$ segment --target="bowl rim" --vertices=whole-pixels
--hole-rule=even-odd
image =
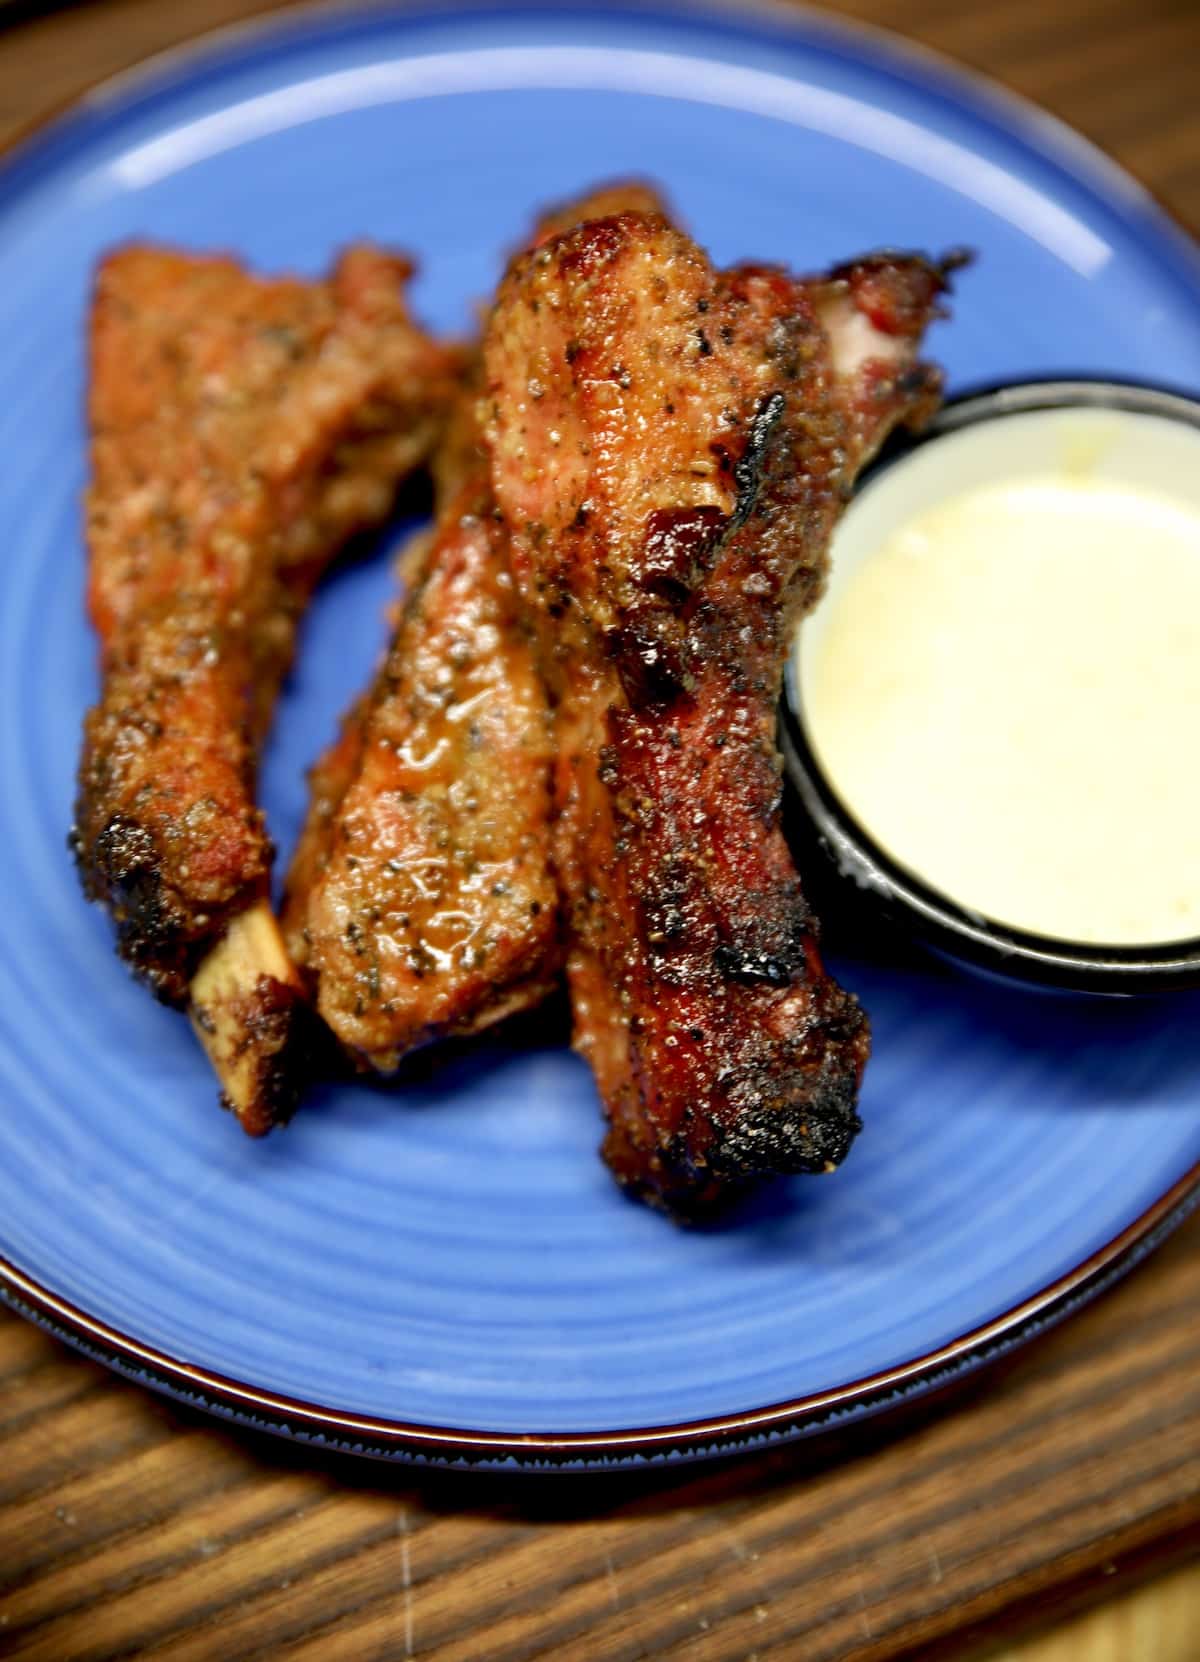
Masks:
[[[881,908],[940,953],[1006,978],[1068,991],[1125,994],[1163,992],[1200,985],[1200,936],[1139,945],[1080,942],[998,923],[956,901],[892,857],[838,797],[804,730],[794,651],[789,651],[780,703],[780,739],[787,775],[823,848],[842,876],[878,899]],[[864,473],[858,492],[940,439],[987,421],[1068,408],[1111,409],[1181,421],[1200,432],[1200,400],[1168,386],[1102,377],[1073,376],[1037,378],[972,386],[949,400],[921,432],[898,434]]]

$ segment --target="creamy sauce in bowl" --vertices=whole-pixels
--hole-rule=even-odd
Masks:
[[[795,675],[805,733],[827,780],[851,815],[896,862],[966,910],[998,924],[1059,940],[1115,946],[1160,944],[1200,936],[1200,781],[1193,758],[1200,715],[1200,430],[1164,417],[1116,410],[1033,410],[971,425],[937,438],[878,475],[848,512],[834,544],[830,593],[801,631]]]

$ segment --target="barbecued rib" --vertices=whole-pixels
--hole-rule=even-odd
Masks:
[[[400,481],[428,456],[456,387],[462,355],[431,342],[408,318],[401,289],[412,268],[405,259],[363,246],[345,252],[327,281],[261,280],[230,260],[134,246],[108,257],[98,272],[91,331],[92,480],[88,498],[91,614],[101,640],[102,692],[86,723],[73,842],[85,890],[108,907],[117,925],[120,952],[163,1000],[189,1008],[229,1100],[249,1132],[262,1132],[288,1111],[287,1054],[296,1030],[297,983],[267,902],[271,847],[254,796],[257,750],[292,653],[296,624],[321,569],[351,535],[384,517]]]
[[[829,535],[857,470],[897,420],[917,420],[937,403],[939,375],[913,358],[943,282],[941,272],[918,258],[875,256],[820,279],[799,281],[771,268],[715,272],[698,248],[659,217],[621,215],[580,227],[512,265],[485,336],[496,496],[511,533],[513,574],[539,634],[541,662],[557,705],[556,862],[565,898],[576,1045],[592,1064],[610,1122],[604,1154],[622,1184],[681,1214],[711,1202],[729,1181],[773,1172],[822,1171],[841,1161],[859,1127],[855,1099],[869,1044],[863,1012],[821,967],[816,928],[780,828],[780,769],[773,735],[781,669],[796,618],[821,592]]]
[[[492,509],[485,456],[462,429],[473,417],[474,394],[468,393],[448,442],[454,449],[439,469],[448,493],[374,688],[347,719],[338,742],[314,770],[310,814],[288,882],[284,927],[313,984],[318,1012],[354,1058],[389,1072],[409,1050],[436,1037],[474,1032],[544,997],[558,973],[556,888],[548,866],[551,741],[549,715],[526,629],[517,617],[502,531]]]
[[[551,735],[545,697],[507,570],[507,539],[496,518],[478,413],[480,388],[472,381],[462,394],[432,461],[439,505],[436,529],[404,561],[410,594],[373,690],[358,702],[312,773],[309,811],[288,879],[283,919],[289,947],[315,986],[318,1008],[345,1048],[359,1060],[388,1071],[413,1047],[439,1036],[470,1033],[543,999],[560,972],[556,886],[549,867]],[[659,211],[662,203],[650,186],[626,181],[601,187],[585,198],[548,210],[532,236],[533,244],[590,216],[617,210]]]

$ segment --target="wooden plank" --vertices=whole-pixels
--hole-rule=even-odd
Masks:
[[[1134,1592],[1114,1605],[1096,1611],[1030,1643],[1007,1645],[993,1653],[993,1662],[1088,1662],[1134,1662],[1142,1657],[1154,1662],[1195,1662],[1197,1629],[1200,1624],[1200,1571],[1189,1565]]]
[[[143,1393],[0,1312],[0,1656],[73,1662],[137,1655],[172,1662],[438,1657],[439,1662],[676,1659],[680,1662],[863,1662],[987,1653],[1049,1611],[1089,1604],[1200,1548],[1200,1223],[1197,1219],[1121,1287],[1066,1327],[936,1404],[846,1437],[709,1468],[578,1481],[467,1479],[366,1466],[228,1429]],[[840,13],[893,27],[1007,80],[1110,148],[1194,226],[1200,226],[1200,13],[1191,0],[1010,0],[971,7],[949,0],[845,0]],[[0,140],[97,77],[257,8],[243,0],[95,0],[0,34]],[[1058,1637],[1004,1651],[1005,1662],[1183,1662],[1200,1621],[1200,1577],[1190,1569]]]
[[[224,1430],[62,1352],[9,1317],[0,1320],[0,1376],[14,1356],[75,1374],[92,1389],[73,1410],[49,1398],[44,1413],[3,1438],[7,1396],[0,1403],[0,1460],[9,1499],[0,1512],[0,1608],[4,1654],[66,1662],[138,1653],[183,1662],[211,1657],[218,1627],[222,1658],[358,1656],[412,1649],[448,1661],[530,1662],[540,1656],[623,1662],[646,1656],[728,1662],[754,1655],[868,1662],[910,1653],[1065,1587],[1110,1591],[1106,1568],[1200,1524],[1200,1339],[1193,1320],[1200,1292],[1200,1219],[1105,1300],[1019,1357],[904,1425],[879,1424],[835,1445],[811,1445],[709,1469],[564,1483],[410,1476]]]

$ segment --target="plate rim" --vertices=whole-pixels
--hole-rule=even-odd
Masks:
[[[612,1431],[498,1432],[439,1426],[335,1409],[262,1388],[178,1359],[89,1314],[0,1254],[0,1303],[127,1379],[241,1426],[292,1438],[327,1450],[427,1467],[500,1472],[568,1472],[644,1467],[746,1452],[832,1430],[942,1390],[1056,1325],[1118,1281],[1200,1206],[1200,1159],[1139,1215],[1091,1254],[1017,1304],[932,1350],[851,1382],[758,1408],[655,1426]],[[1149,228],[1174,262],[1200,277],[1200,246],[1140,179],[1063,120],[988,75],[893,30],[781,0],[656,0],[648,10],[630,0],[520,0],[518,11],[610,15],[617,12],[720,23],[735,33],[758,20],[906,76],[937,95],[983,107],[979,112],[1092,193],[1118,202],[1122,215]],[[87,137],[88,126],[119,115],[139,96],[170,95],[178,80],[220,69],[246,45],[259,49],[325,28],[362,28],[381,21],[512,14],[492,0],[422,0],[410,7],[391,0],[302,0],[201,32],[93,83],[22,125],[0,147],[0,209],[24,188],[23,167],[53,160],[54,142]]]
[[[213,1370],[183,1362],[114,1328],[49,1290],[0,1255],[0,1302],[123,1377],[246,1428],[268,1432],[335,1452],[419,1466],[516,1472],[565,1472],[660,1466],[689,1460],[742,1453],[830,1431],[947,1388],[1057,1325],[1117,1282],[1162,1243],[1200,1204],[1200,1164],[1198,1160],[1157,1201],[1081,1262],[1016,1305],[932,1351],[847,1384],[759,1408],[658,1426],[611,1431],[512,1433],[436,1426],[333,1409],[231,1379]]]

